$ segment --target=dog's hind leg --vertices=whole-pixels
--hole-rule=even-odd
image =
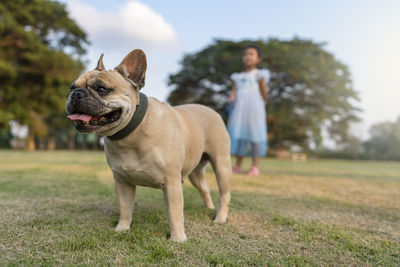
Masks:
[[[205,179],[205,175],[206,165],[208,161],[206,160],[202,160],[195,169],[189,176],[189,179],[193,185],[197,188],[204,202],[206,207],[210,209],[214,209],[214,205],[210,195],[209,188],[207,183]]]
[[[229,150],[227,151],[212,153],[210,153],[210,162],[215,172],[217,180],[219,191],[219,207],[216,216],[214,220],[215,223],[225,223],[228,215],[230,199],[230,182],[232,173],[231,164],[231,160]]]

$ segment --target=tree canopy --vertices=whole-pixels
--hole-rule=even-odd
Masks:
[[[64,113],[64,105],[68,92],[67,87],[83,69],[84,65],[80,57],[86,52],[85,48],[88,42],[86,33],[69,17],[64,4],[58,2],[46,0],[8,0],[0,2],[0,126],[5,127],[10,119],[15,119],[21,123],[29,125],[31,135],[44,136],[49,133],[48,120],[56,120],[57,115]]]
[[[383,160],[400,160],[400,117],[394,122],[386,122],[378,123],[374,125],[370,128],[370,138],[364,144],[366,152],[371,158]]]
[[[269,95],[266,106],[269,137],[269,144],[274,148],[289,148],[294,145],[300,146],[307,150],[317,147],[321,144],[323,129],[327,131],[330,137],[339,144],[345,143],[351,138],[349,134],[349,123],[359,120],[357,113],[359,110],[356,106],[359,99],[353,87],[348,67],[339,61],[330,53],[324,49],[324,44],[316,43],[312,41],[295,38],[289,41],[276,39],[260,40],[245,40],[236,42],[228,40],[216,40],[210,45],[198,52],[185,55],[181,62],[181,68],[177,73],[169,75],[169,85],[172,89],[168,99],[171,104],[198,103],[210,106],[223,115],[225,106],[232,88],[232,82],[229,78],[231,73],[243,71],[242,56],[243,48],[249,44],[255,44],[259,46],[262,52],[262,61],[258,67],[262,68],[268,68],[272,74],[268,85]]]

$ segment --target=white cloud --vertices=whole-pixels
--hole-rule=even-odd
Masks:
[[[175,42],[177,37],[172,26],[164,20],[161,14],[157,13],[148,6],[137,1],[128,1],[121,6],[115,11],[101,11],[78,0],[71,0],[66,3],[71,16],[88,34],[89,38],[93,45],[104,48],[121,47],[136,45],[143,45],[158,46],[167,45]]]

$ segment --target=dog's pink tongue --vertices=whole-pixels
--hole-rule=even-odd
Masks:
[[[83,114],[72,114],[68,116],[67,117],[71,120],[76,121],[78,120],[86,122],[89,122],[90,121],[92,117],[91,115]]]

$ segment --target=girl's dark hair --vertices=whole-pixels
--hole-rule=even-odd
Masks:
[[[245,51],[250,48],[252,48],[256,50],[259,58],[263,57],[262,56],[260,47],[254,44],[249,44],[251,45],[244,46],[246,47],[242,50]]]

